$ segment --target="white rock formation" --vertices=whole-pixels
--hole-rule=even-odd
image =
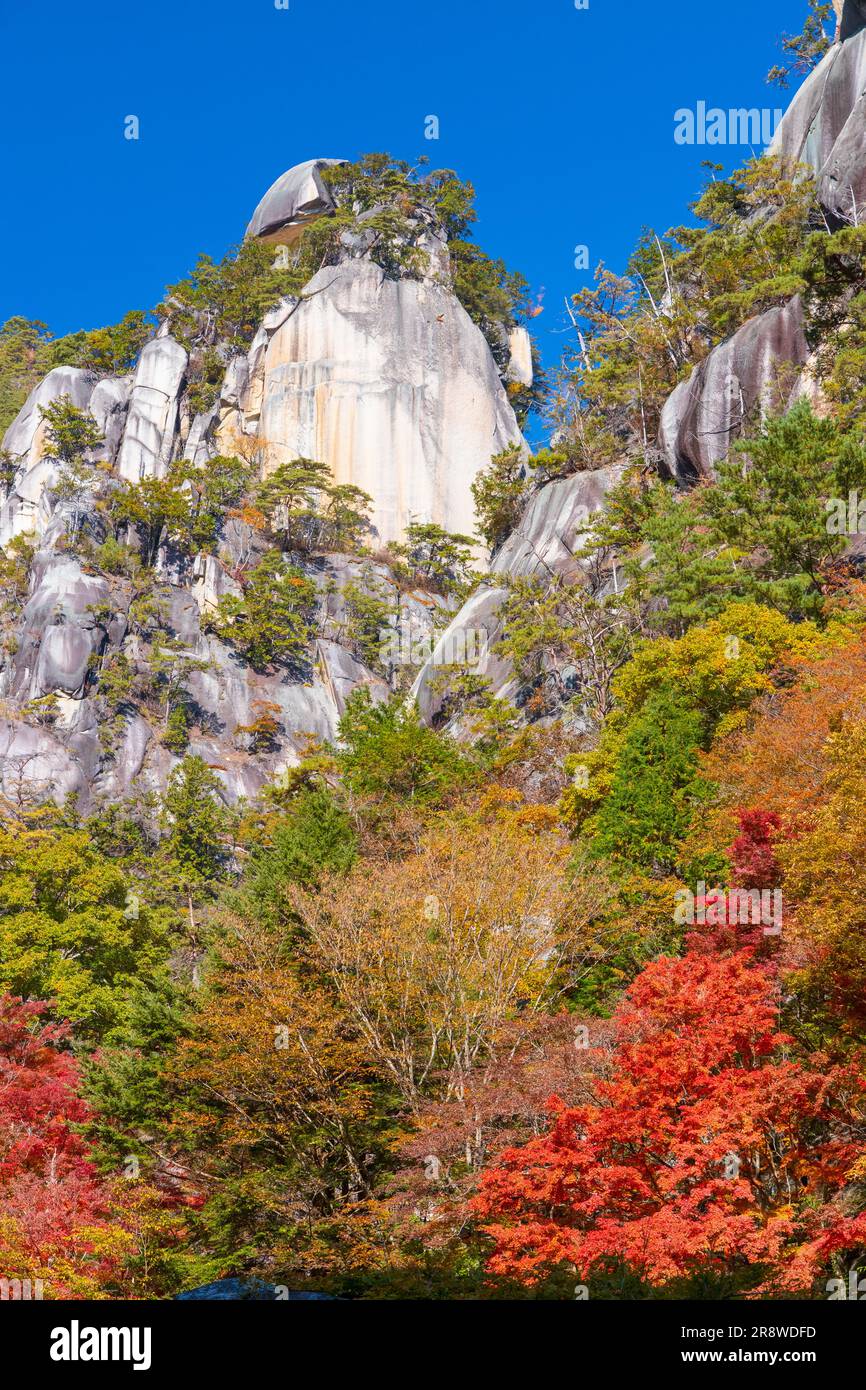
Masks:
[[[440,637],[431,657],[419,674],[411,692],[423,717],[432,722],[443,704],[443,693],[435,677],[462,652],[477,653],[477,659],[469,663],[472,672],[488,681],[490,693],[499,698],[514,698],[518,689],[511,666],[497,651],[496,644],[502,632],[501,610],[507,596],[507,579],[521,577],[551,578],[559,575],[573,583],[586,573],[587,565],[573,554],[589,537],[579,533],[603,507],[608,493],[624,474],[621,466],[576,474],[544,486],[533,496],[519,524],[494,559],[490,582],[481,585],[469,598]]]
[[[476,525],[470,485],[494,454],[523,440],[499,372],[523,386],[531,381],[531,342],[518,330],[494,352],[450,289],[448,248],[430,212],[418,210],[413,234],[430,259],[422,277],[389,278],[368,256],[373,233],[363,226],[344,241],[340,264],[322,269],[298,298],[285,300],[267,314],[248,352],[231,357],[215,407],[191,421],[187,398],[188,354],[165,325],[143,349],[134,375],[114,379],[69,368],[56,368],[33,392],[3,441],[19,464],[10,494],[0,510],[0,546],[24,530],[40,538],[28,596],[0,674],[5,723],[0,728],[0,751],[8,750],[4,786],[21,776],[39,796],[77,792],[82,807],[163,787],[178,758],[163,742],[162,716],[149,703],[120,702],[109,731],[95,673],[101,661],[122,653],[138,677],[147,679],[147,645],[128,619],[134,588],[121,576],[95,576],[65,545],[71,533],[102,541],[107,529],[96,503],[116,481],[162,477],[180,452],[204,469],[216,452],[239,453],[266,472],[301,455],[328,463],[337,482],[355,484],[372,495],[375,537],[382,546],[401,539],[413,519],[472,535]],[[301,757],[309,739],[333,740],[349,694],[362,685],[384,699],[396,669],[412,659],[402,639],[407,632],[429,651],[446,602],[430,594],[405,594],[386,564],[349,556],[319,556],[310,567],[321,601],[308,667],[255,670],[208,628],[207,618],[223,595],[240,592],[236,576],[259,558],[265,543],[241,518],[233,517],[222,528],[218,554],[201,556],[191,565],[169,546],[157,558],[162,624],[205,667],[187,680],[194,721],[189,750],[217,768],[228,800],[251,795]],[[113,465],[115,482],[94,469],[94,496],[61,503],[53,492],[57,465],[46,456],[38,407],[65,395],[92,414],[105,438],[92,459]],[[307,220],[331,210],[314,161],[270,189],[251,225],[251,234],[288,241]],[[349,583],[371,584],[383,605],[383,650],[364,665],[343,591]],[[241,727],[254,723],[264,704],[274,708],[279,726],[272,748],[252,753]],[[52,727],[35,727],[28,701],[53,694]]]
[[[188,355],[184,348],[170,336],[166,335],[151,340],[144,346],[133,380],[125,429],[117,458],[117,471],[124,480],[137,483],[145,477],[163,477],[174,457],[180,395],[188,364]]]
[[[44,459],[17,476],[7,497],[0,510],[0,549],[7,547],[11,541],[20,535],[41,534],[49,524],[51,513],[47,503],[47,495],[57,476],[56,466],[52,460]]]
[[[48,523],[50,513],[45,500],[45,493],[56,481],[57,467],[54,461],[45,457],[45,424],[40,413],[40,407],[47,407],[66,395],[77,409],[87,409],[94,394],[97,379],[93,373],[73,367],[63,366],[54,369],[33,389],[12,424],[8,427],[0,447],[11,455],[17,467],[12,486],[0,510],[0,548],[6,547],[15,536],[29,533],[42,534]]]
[[[24,471],[36,464],[43,456],[45,444],[45,425],[40,413],[40,407],[47,407],[66,395],[77,409],[86,409],[89,405],[97,379],[93,373],[75,367],[61,366],[50,371],[29,394],[27,400],[6,432],[2,442],[2,448],[12,454]]]
[[[289,244],[296,239],[303,227],[317,217],[335,211],[335,203],[321,177],[321,170],[345,162],[339,159],[319,158],[297,165],[280,176],[269,189],[259,204],[247,229],[246,235],[274,243]]]
[[[718,345],[672,393],[661,412],[659,443],[670,476],[687,485],[714,475],[715,466],[728,456],[731,446],[746,428],[759,424],[769,411],[784,407],[798,392],[798,380],[809,358],[801,299],[796,296],[789,304],[771,310],[748,321],[731,338]]]
[[[60,805],[71,792],[86,797],[88,789],[86,776],[70,751],[46,730],[5,718],[0,718],[0,792],[14,802],[22,795],[35,799],[54,799]]]
[[[117,456],[126,426],[130,398],[135,377],[131,374],[121,378],[103,378],[97,382],[89,402],[89,408],[104,438],[104,443],[97,452],[97,456],[112,464]]]
[[[580,533],[597,511],[603,507],[607,493],[622,474],[621,468],[608,468],[574,475],[548,484],[535,493],[517,527],[498,552],[491,567],[493,574],[513,576],[560,575],[571,583],[583,572],[583,564],[574,555],[586,539]]]
[[[410,520],[433,521],[452,531],[472,534],[476,525],[470,485],[494,453],[523,440],[486,339],[451,292],[436,282],[389,278],[370,260],[360,259],[320,270],[299,299],[276,310],[250,351],[248,384],[239,412],[227,411],[218,438],[229,444],[237,430],[260,437],[266,472],[298,456],[326,462],[338,482],[357,485],[374,497],[373,525],[380,544],[401,540]]]
[[[511,383],[528,387],[534,383],[534,369],[531,337],[524,325],[516,325],[508,334],[509,360],[506,378]]]
[[[22,703],[54,692],[79,697],[83,694],[90,655],[104,640],[105,633],[99,629],[94,613],[108,602],[109,586],[103,578],[84,573],[78,558],[61,553],[43,552],[38,555],[33,568],[31,594],[23,610],[22,640],[5,678],[9,691]]]

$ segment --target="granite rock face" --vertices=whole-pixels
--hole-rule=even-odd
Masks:
[[[30,394],[21,410],[7,430],[2,443],[3,449],[13,455],[22,470],[31,469],[42,457],[45,450],[45,426],[40,414],[40,407],[46,407],[66,396],[77,409],[88,409],[97,381],[95,374],[79,368],[62,366],[51,370]]]
[[[498,552],[490,568],[494,574],[529,577],[545,574],[562,576],[568,583],[577,580],[583,572],[583,564],[573,553],[581,546],[580,531],[603,506],[607,493],[621,476],[622,469],[612,468],[576,474],[548,484],[535,493],[517,527]]]
[[[36,548],[21,609],[4,627],[5,656],[0,667],[2,785],[23,778],[40,796],[76,794],[83,812],[103,802],[163,789],[179,757],[166,745],[165,703],[155,694],[148,642],[130,609],[136,587],[125,575],[101,572],[95,550],[110,534],[103,503],[117,483],[162,477],[180,455],[205,470],[216,453],[241,454],[267,474],[283,461],[305,456],[329,464],[336,482],[356,484],[373,496],[372,550],[400,540],[413,519],[471,535],[476,526],[470,484],[495,453],[523,441],[504,383],[531,384],[532,349],[525,330],[506,334],[496,355],[451,290],[448,245],[432,214],[419,208],[412,232],[428,257],[424,270],[388,275],[370,258],[374,235],[361,224],[342,244],[335,264],[323,268],[296,298],[284,300],[265,315],[247,353],[216,344],[227,368],[213,408],[194,417],[189,400],[190,356],[165,323],[142,350],[134,374],[116,379],[58,367],[31,394],[3,441],[18,466],[0,510],[0,545],[28,533]],[[237,516],[225,518],[213,552],[187,558],[164,544],[153,567],[162,628],[197,668],[185,680],[192,722],[187,750],[216,769],[226,801],[255,797],[263,785],[297,764],[311,740],[332,741],[352,691],[365,686],[377,701],[387,697],[419,650],[429,654],[453,610],[436,594],[405,591],[384,557],[315,556],[304,563],[320,594],[316,631],[305,670],[253,669],[208,624],[222,597],[240,594],[239,577],[268,548],[253,528]],[[92,454],[93,476],[87,495],[73,502],[57,498],[58,463],[47,455],[38,407],[63,396],[93,415],[105,440]],[[334,210],[320,176],[325,161],[310,161],[277,181],[253,216],[248,235],[289,242],[310,219]],[[361,583],[376,595],[384,614],[380,651],[359,643],[345,591]],[[99,671],[122,655],[132,676],[134,697],[108,709],[100,692]],[[268,747],[254,747],[247,731],[267,707],[278,727]],[[524,543],[553,545],[540,522]]]
[[[136,483],[145,478],[163,477],[175,455],[180,394],[188,364],[188,355],[185,349],[168,334],[151,340],[142,351],[132,384],[125,428],[116,461],[117,470],[121,478]]]
[[[861,222],[866,212],[866,6],[848,0],[841,23],[844,42],[834,45],[802,85],[778,129],[769,154],[809,165],[817,178],[819,196],[828,213],[840,223]]]
[[[531,499],[520,523],[493,560],[490,579],[473,593],[442,634],[432,654],[418,676],[412,692],[421,713],[428,722],[436,721],[443,704],[443,695],[436,678],[443,666],[461,662],[465,654],[473,672],[488,681],[490,694],[501,699],[514,699],[520,691],[510,664],[497,652],[496,644],[502,633],[501,609],[508,595],[507,581],[512,578],[563,579],[570,583],[589,582],[589,565],[574,555],[590,534],[592,517],[603,509],[606,496],[624,474],[621,466],[576,474],[540,488]]]
[[[839,34],[840,40],[844,42],[866,26],[866,0],[834,0],[840,27]]]
[[[60,803],[73,793],[86,799],[89,789],[85,772],[70,749],[47,730],[22,721],[3,717],[0,721],[0,792],[14,804],[20,801],[53,799]]]
[[[475,520],[470,485],[493,454],[523,440],[487,341],[450,290],[432,280],[390,279],[371,261],[361,257],[318,272],[298,302],[287,302],[267,318],[247,360],[246,387],[238,393],[238,409],[228,400],[217,441],[240,434],[256,436],[262,443],[266,472],[295,457],[315,458],[329,465],[337,482],[358,485],[374,498],[372,521],[375,539],[382,545],[401,540],[411,520],[433,521],[451,531],[472,534]]]
[[[508,345],[509,357],[506,378],[508,382],[527,387],[533,385],[534,371],[532,341],[528,330],[522,325],[517,325],[508,334]]]
[[[90,408],[106,439],[96,456],[129,483],[164,475],[179,454],[203,467],[219,451],[234,453],[239,435],[261,459],[265,474],[284,460],[304,456],[329,463],[337,482],[358,484],[374,498],[374,539],[384,546],[402,538],[411,520],[433,521],[452,531],[471,532],[475,526],[470,484],[496,451],[523,440],[503,383],[532,384],[532,349],[526,329],[515,328],[504,343],[501,370],[487,341],[450,289],[448,246],[432,214],[419,209],[416,219],[417,244],[428,256],[424,274],[388,276],[369,257],[374,233],[346,233],[339,264],[320,270],[298,299],[286,300],[266,314],[247,355],[227,352],[226,374],[215,406],[191,420],[185,391],[190,359],[166,323],[144,348],[132,378],[98,380],[92,373],[62,366],[41,381],[9,429],[3,445],[19,463],[17,478],[0,511],[0,546],[25,530],[41,535],[49,515],[42,498],[57,476],[46,463],[39,407],[66,394],[79,409]],[[264,240],[301,229],[311,219],[334,209],[321,178],[321,168],[341,161],[319,159],[290,169],[265,195],[247,232]]]
[[[345,162],[339,159],[321,158],[307,161],[288,170],[275,181],[258,205],[248,226],[246,235],[275,243],[290,244],[310,221],[334,211],[336,206],[332,196],[321,178],[321,170]]]
[[[23,611],[23,639],[14,658],[14,682],[11,692],[24,702],[54,693],[82,698],[91,655],[102,648],[107,634],[96,615],[108,604],[109,588],[106,580],[84,574],[78,559],[62,554],[41,553],[34,566],[32,593]]]
[[[804,394],[821,410],[820,394],[811,371],[802,302],[798,298],[751,320],[726,342],[719,345],[672,394],[662,412],[660,446],[668,473],[686,486],[710,476],[744,429],[756,425],[769,410],[783,408]],[[861,223],[866,215],[866,0],[847,0],[836,5],[842,42],[835,43],[801,86],[780,125],[768,154],[809,166],[817,179],[819,199],[835,224]]]
[[[18,473],[0,509],[0,548],[5,548],[18,536],[42,533],[50,520],[50,490],[56,481],[57,469],[54,460],[43,459],[29,468]]]
[[[110,464],[115,463],[126,428],[130,399],[134,383],[133,375],[120,378],[101,378],[93,390],[89,404],[89,409],[104,437],[104,443],[97,452],[97,457]]]
[[[660,445],[668,473],[685,486],[713,476],[716,465],[727,457],[732,444],[748,426],[753,425],[769,411],[787,403],[796,391],[799,377],[809,358],[801,300],[797,297],[787,305],[751,319],[727,341],[719,345],[670,396],[663,410],[660,427]]]
[[[58,478],[58,463],[48,454],[44,422],[39,410],[65,397],[78,409],[90,411],[104,436],[104,443],[92,453],[92,460],[114,465],[126,424],[132,378],[99,378],[93,373],[73,367],[59,367],[52,370],[34,389],[5,434],[1,447],[10,454],[17,467],[11,487],[0,508],[0,548],[6,547],[15,536],[29,534],[41,537],[50,523],[54,508],[50,493]]]
[[[16,644],[0,670],[0,790],[11,797],[23,783],[36,798],[76,793],[82,810],[148,791],[161,792],[179,758],[163,744],[164,720],[160,699],[124,705],[112,715],[110,737],[106,738],[107,711],[101,702],[97,675],[103,662],[122,653],[133,676],[149,685],[151,671],[146,643],[130,622],[129,609],[136,590],[125,580],[88,573],[75,555],[48,546],[37,553],[31,571],[30,594],[15,625]],[[370,668],[353,647],[344,592],[349,583],[371,583],[386,605],[395,632],[409,624],[428,635],[443,622],[441,598],[403,593],[385,564],[370,574],[370,562],[342,555],[318,557],[312,573],[320,595],[316,631],[307,670],[298,672],[275,666],[261,672],[250,667],[232,646],[207,630],[204,619],[222,595],[237,591],[236,582],[215,556],[207,555],[178,572],[169,567],[159,589],[165,631],[200,668],[185,680],[193,722],[187,753],[203,758],[217,773],[226,803],[257,796],[263,785],[297,764],[310,740],[333,741],[350,693],[364,685],[378,701],[389,697],[391,670]],[[244,730],[254,723],[264,707],[273,712],[278,726],[270,747],[255,752]],[[32,703],[54,697],[50,714]],[[229,531],[227,546],[240,539]]]

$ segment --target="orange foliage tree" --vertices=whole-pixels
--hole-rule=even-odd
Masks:
[[[414,849],[399,859],[359,865],[315,894],[297,892],[293,903],[310,941],[312,956],[377,1063],[410,1108],[416,1109],[427,1094],[464,1097],[471,1073],[486,1059],[501,1029],[517,1016],[527,1019],[551,1007],[598,958],[591,926],[611,893],[603,874],[587,862],[576,874],[570,866],[571,850],[556,826],[556,812],[548,807],[521,806],[519,794],[495,791],[477,812],[452,813],[421,835]]]

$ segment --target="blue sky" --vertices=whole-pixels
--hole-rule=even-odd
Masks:
[[[138,6],[118,0],[8,4],[0,22],[4,70],[0,93],[5,205],[0,224],[0,322],[13,313],[44,319],[56,334],[113,322],[130,308],[150,308],[203,250],[219,257],[240,236],[260,196],[284,168],[313,156],[349,156],[380,148],[411,160],[422,154],[474,181],[478,199],[477,241],[544,290],[545,311],[534,323],[547,362],[558,359],[565,322],[563,298],[592,279],[574,268],[575,246],[588,245],[592,262],[622,268],[643,224],[664,230],[682,220],[702,181],[701,160],[709,155],[734,168],[749,152],[677,146],[673,138],[675,110],[703,101],[722,107],[785,105],[788,98],[763,84],[780,32],[800,28],[807,0],[662,0],[591,0],[584,11],[568,0],[288,0],[289,9],[277,9],[273,0],[149,0]],[[441,124],[439,142],[424,140],[424,118],[436,114]],[[139,117],[140,140],[124,139],[124,118]]]

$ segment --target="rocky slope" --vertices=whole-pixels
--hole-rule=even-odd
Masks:
[[[129,376],[113,378],[59,366],[36,387],[2,440],[15,471],[0,513],[0,547],[26,535],[35,546],[25,595],[8,631],[0,685],[0,775],[5,794],[77,795],[84,806],[163,786],[178,757],[164,743],[153,711],[130,707],[108,733],[93,673],[111,652],[123,653],[136,670],[147,666],[147,642],[129,612],[137,596],[130,581],[96,571],[69,546],[70,534],[105,539],[97,496],[63,500],[57,493],[59,464],[49,456],[40,408],[65,398],[94,417],[104,441],[91,457],[109,480],[162,478],[181,455],[203,471],[216,455],[243,454],[267,477],[282,463],[304,457],[327,463],[336,482],[361,487],[373,497],[371,558],[320,554],[308,566],[318,591],[317,638],[305,678],[282,669],[254,670],[203,621],[223,596],[239,592],[235,574],[261,544],[242,517],[225,522],[217,551],[184,559],[165,544],[157,555],[156,574],[169,632],[191,660],[188,688],[196,715],[188,749],[218,769],[228,798],[254,795],[264,782],[296,763],[309,739],[332,740],[349,692],[364,685],[382,699],[399,683],[395,666],[371,669],[347,635],[346,586],[364,580],[388,606],[390,627],[426,638],[434,648],[412,689],[424,718],[436,721],[443,705],[436,672],[460,648],[479,652],[477,670],[501,698],[519,696],[512,672],[495,649],[509,577],[539,574],[577,578],[574,541],[622,473],[618,465],[554,481],[535,492],[518,527],[491,561],[490,574],[456,614],[435,593],[407,591],[385,553],[413,521],[433,522],[452,532],[475,532],[471,484],[493,455],[523,441],[507,387],[532,381],[531,349],[525,329],[503,330],[500,360],[452,290],[447,239],[433,214],[418,208],[415,228],[426,259],[422,274],[385,273],[372,254],[376,235],[361,224],[342,238],[340,256],[264,316],[247,351],[227,353],[224,378],[208,411],[194,412],[189,388],[190,358],[166,317]],[[662,469],[685,487],[710,476],[750,419],[807,393],[818,402],[804,305],[799,297],[754,318],[714,350],[670,396],[662,413],[659,448]],[[848,0],[840,14],[840,38],[797,93],[770,153],[812,167],[829,226],[858,223],[866,191],[866,5]],[[313,159],[281,176],[256,209],[247,235],[286,248],[336,205],[321,173],[340,161]],[[253,752],[239,733],[265,704],[278,712],[278,731],[268,752]],[[51,698],[50,720],[38,702]]]
[[[756,316],[714,349],[671,394],[662,411],[658,445],[659,467],[684,488],[710,478],[749,424],[806,396],[820,413],[822,405],[802,300],[798,295],[787,304]],[[797,92],[768,154],[793,167],[800,163],[813,172],[829,226],[860,225],[866,214],[866,4],[859,0],[838,0],[839,39]],[[532,500],[519,527],[495,558],[491,580],[480,588],[455,617],[441,644],[443,652],[459,633],[475,630],[481,653],[479,672],[489,680],[492,693],[509,699],[518,694],[511,669],[496,656],[495,643],[502,630],[499,615],[507,591],[495,584],[495,576],[524,575],[536,572],[572,576],[575,568],[571,552],[579,524],[605,503],[603,497],[618,475],[615,469],[581,475],[543,488]],[[437,718],[442,700],[435,692],[436,652],[413,687],[426,718]]]
[[[0,685],[0,775],[5,794],[77,795],[82,806],[162,786],[177,758],[161,741],[158,723],[146,709],[126,709],[121,728],[107,735],[94,672],[113,653],[122,653],[137,672],[147,669],[147,643],[129,619],[135,586],[97,571],[76,553],[71,536],[102,542],[107,532],[96,494],[118,480],[162,479],[180,455],[204,470],[215,455],[244,453],[266,477],[282,462],[307,457],[329,464],[336,482],[358,485],[373,497],[371,552],[400,539],[411,521],[432,522],[454,533],[475,530],[470,485],[492,454],[523,439],[488,342],[449,287],[447,242],[431,217],[420,242],[428,256],[424,275],[389,276],[371,259],[363,236],[346,241],[339,263],[322,269],[296,298],[285,299],[263,319],[248,352],[231,354],[214,407],[194,415],[188,388],[190,357],[165,320],[144,348],[132,376],[108,379],[79,368],[57,367],[35,388],[2,440],[14,471],[0,514],[0,547],[22,536],[35,546],[27,593],[9,628]],[[185,559],[163,545],[154,568],[169,633],[194,668],[186,685],[197,717],[187,751],[217,768],[229,798],[249,795],[296,760],[310,738],[332,740],[348,694],[362,684],[384,699],[400,671],[368,668],[346,637],[345,586],[362,580],[387,608],[392,629],[423,643],[445,601],[398,583],[387,563],[320,554],[308,566],[319,593],[317,636],[306,680],[278,668],[256,672],[201,622],[223,595],[240,592],[233,573],[262,547],[251,527],[235,518],[221,530],[219,552]],[[102,466],[91,495],[69,502],[58,495],[59,461],[49,455],[41,409],[64,399],[93,416],[105,440],[88,458]],[[285,175],[263,200],[250,229],[280,243],[329,208],[313,162]],[[269,752],[253,754],[236,733],[266,703],[276,711],[280,728]],[[525,377],[525,344],[518,335],[515,371]]]
[[[802,301],[796,297],[786,306],[755,317],[728,341],[720,345],[671,396],[663,415],[660,444],[665,464],[671,475],[686,484],[711,475],[754,412],[779,407],[805,394],[815,397]],[[797,92],[768,152],[771,157],[808,167],[817,179],[818,193],[830,226],[861,225],[866,214],[866,7],[857,0],[847,0],[843,11],[839,4],[842,42],[834,44]]]

